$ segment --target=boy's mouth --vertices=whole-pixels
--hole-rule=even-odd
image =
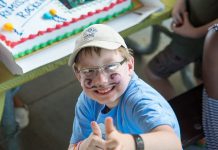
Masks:
[[[103,95],[105,95],[111,92],[115,87],[115,85],[105,88],[101,88],[94,91],[97,93]]]

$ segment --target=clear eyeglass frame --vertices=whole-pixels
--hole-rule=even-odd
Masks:
[[[109,74],[111,73],[115,73],[119,67],[123,65],[127,60],[125,57],[122,61],[118,62],[110,63],[111,64],[106,64],[101,66],[89,68],[83,68],[79,70],[77,70],[77,73],[80,73],[80,75],[87,78],[91,78],[97,76],[98,72],[102,71]]]

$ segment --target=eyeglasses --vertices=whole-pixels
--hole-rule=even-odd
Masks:
[[[97,76],[97,73],[100,71],[104,71],[106,73],[115,73],[118,68],[123,64],[125,64],[123,63],[127,60],[126,58],[120,62],[115,62],[113,63],[100,66],[91,68],[83,68],[77,71],[79,73],[83,76],[86,77],[91,78]]]

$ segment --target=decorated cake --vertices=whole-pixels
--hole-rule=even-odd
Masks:
[[[130,10],[133,6],[130,0],[0,0],[0,47],[1,51],[4,51],[4,55],[14,60],[21,59],[24,57],[28,57],[28,55],[34,55],[35,52],[46,50],[45,48],[70,38],[82,31],[85,28],[93,24],[105,22],[114,18]]]

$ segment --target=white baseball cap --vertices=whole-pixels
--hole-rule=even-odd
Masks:
[[[104,24],[94,24],[85,29],[76,40],[75,45],[75,47],[72,53],[68,62],[68,65],[72,66],[73,62],[74,63],[76,56],[82,48],[89,47],[97,47],[110,50],[115,50],[120,47],[122,46],[127,49],[127,46],[124,40],[119,33],[109,26]]]

